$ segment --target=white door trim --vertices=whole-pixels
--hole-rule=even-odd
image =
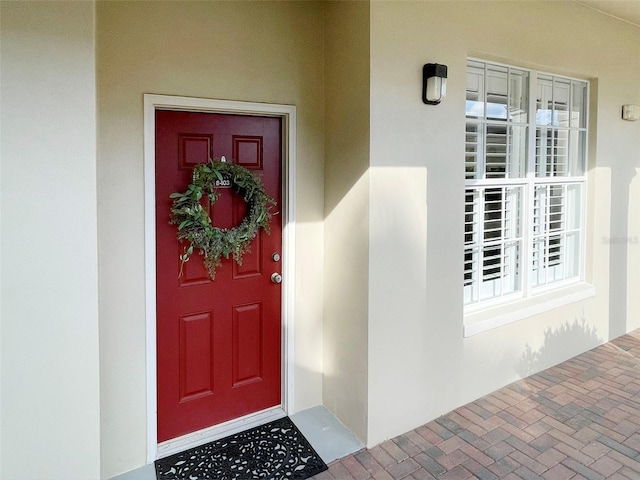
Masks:
[[[280,408],[283,414],[294,411],[293,399],[294,395],[293,366],[295,259],[295,217],[296,197],[295,193],[296,141],[296,106],[149,94],[144,94],[144,178],[145,200],[145,286],[147,411],[147,463],[153,463],[158,457],[186,444],[193,446],[220,438],[223,432],[230,433],[230,422],[176,439],[173,446],[164,441],[160,452],[157,440],[156,334],[155,203],[155,110],[162,109],[278,117],[282,119],[282,179],[283,223],[282,340],[283,344],[282,401]],[[271,417],[263,412],[234,420],[235,424],[247,426]]]

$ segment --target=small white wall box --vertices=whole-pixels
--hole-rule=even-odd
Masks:
[[[622,120],[635,121],[640,120],[640,105],[623,105],[622,110]]]

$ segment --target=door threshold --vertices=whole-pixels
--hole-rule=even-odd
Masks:
[[[235,419],[175,438],[158,444],[157,449],[157,458],[159,459],[220,439],[233,434],[259,426],[272,421],[285,417],[286,413],[281,406],[277,406]]]

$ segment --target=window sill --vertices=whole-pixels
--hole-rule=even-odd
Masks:
[[[583,282],[578,284],[549,292],[541,293],[530,298],[485,309],[464,315],[463,335],[465,338],[523,319],[536,315],[573,303],[595,296],[596,291],[594,286]]]

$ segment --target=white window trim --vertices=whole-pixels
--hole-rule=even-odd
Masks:
[[[581,251],[578,277],[543,286],[533,288],[523,276],[523,290],[501,297],[471,304],[464,306],[463,336],[467,338],[480,333],[593,297],[596,292],[595,287],[585,281],[586,257],[587,195],[587,171],[589,154],[587,141],[585,148],[585,169],[583,177],[571,177],[535,178],[532,161],[527,162],[527,175],[522,178],[465,180],[465,187],[514,185],[525,184],[530,188],[542,183],[578,183],[582,184],[581,235]],[[522,68],[517,66],[480,58],[471,57],[467,60],[509,67]],[[566,79],[587,82],[587,99],[590,99],[591,85],[587,79],[555,74],[548,75],[561,76]],[[526,242],[529,243],[531,236],[529,216],[525,214],[523,227],[526,232]],[[524,67],[523,69],[529,70],[531,84],[535,82],[538,74],[546,75],[548,73]],[[527,248],[523,261],[524,271],[528,271],[531,251]],[[529,113],[535,111],[535,97],[529,94]],[[533,142],[529,142],[528,158],[535,154]],[[587,107],[586,126],[589,131],[589,108]],[[529,201],[529,195],[526,195],[525,204]],[[525,211],[529,211],[529,206],[525,205]],[[537,126],[534,121],[533,129]]]
[[[590,298],[595,296],[596,290],[594,286],[585,282],[579,282],[563,288],[559,288],[543,293],[535,294],[528,298],[520,297],[514,301],[483,309],[473,313],[465,314],[463,329],[463,337],[469,337],[502,326],[580,301]]]

